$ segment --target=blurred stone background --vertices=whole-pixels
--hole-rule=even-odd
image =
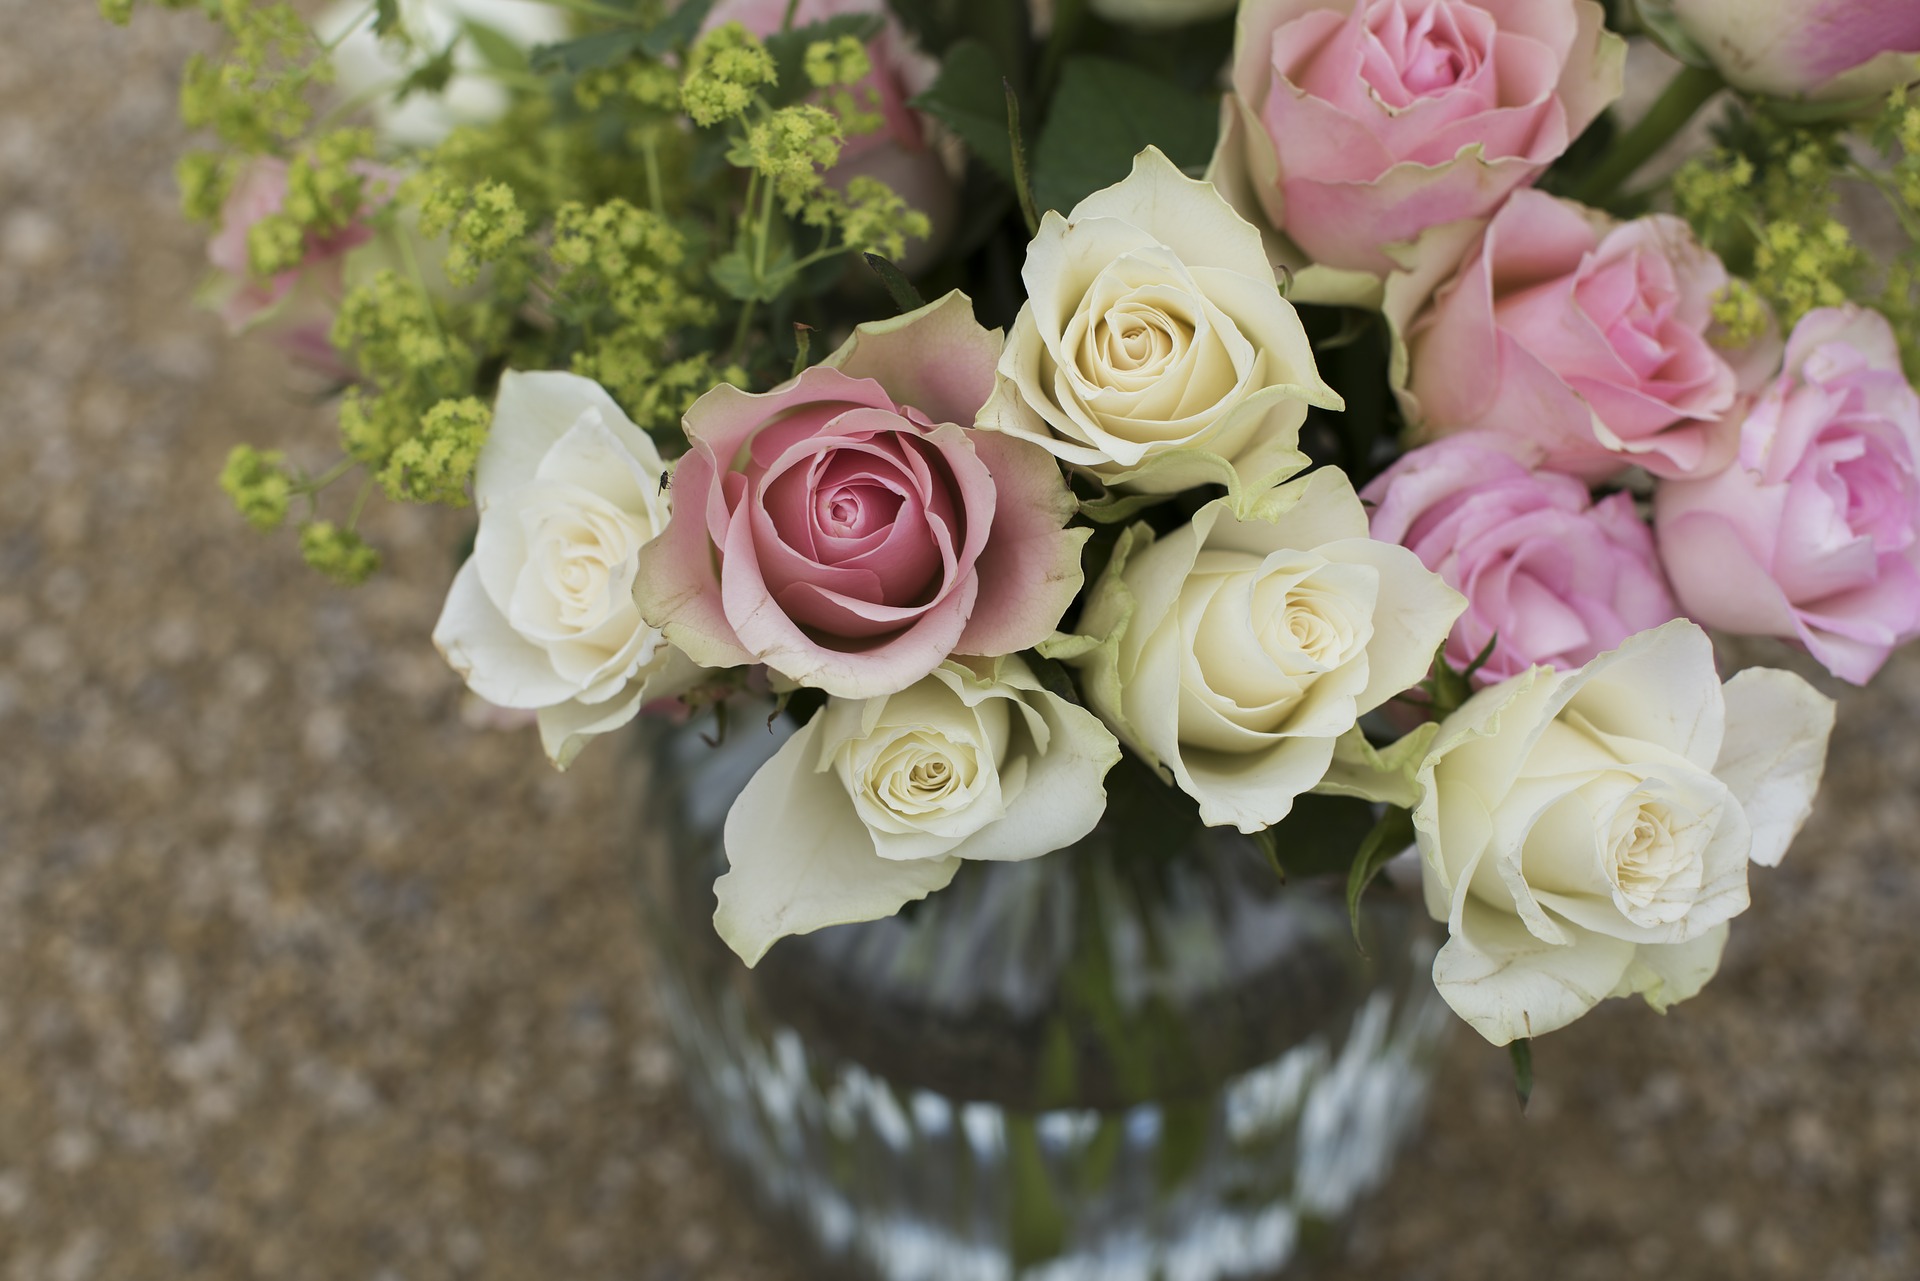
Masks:
[[[206,31],[195,14],[142,13],[130,32],[108,27],[85,0],[0,0],[0,690],[0,1281],[169,1279],[792,1279],[784,1248],[723,1183],[677,1095],[621,866],[613,748],[590,751],[567,777],[551,773],[530,734],[477,729],[428,639],[463,525],[459,514],[379,511],[371,526],[390,567],[366,589],[335,590],[299,565],[289,539],[250,535],[213,486],[223,452],[240,438],[325,460],[328,414],[272,351],[230,343],[192,303],[202,248],[175,208],[175,77]],[[1867,692],[1847,691],[1822,808],[1782,870],[1759,874],[1718,983],[1667,1019],[1617,1003],[1539,1045],[1533,1113],[1517,1115],[1505,1056],[1460,1033],[1441,1074],[1430,1129],[1359,1223],[1351,1264],[1321,1270],[1322,1281],[1687,1278],[1859,1281],[1920,1276],[1915,1197],[1920,1193],[1920,803],[1920,653],[1906,654]]]

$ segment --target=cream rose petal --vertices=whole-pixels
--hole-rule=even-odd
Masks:
[[[833,776],[816,770],[820,716],[796,732],[756,774],[729,810],[723,834],[730,870],[715,882],[717,933],[751,967],[780,938],[838,924],[879,919],[896,914],[904,904],[948,885],[959,867],[959,859],[888,860],[879,856],[846,791]]]
[[[1827,745],[1835,721],[1836,704],[1791,673],[1755,667],[1736,674],[1725,686],[1727,717],[1725,738],[1715,770],[1744,808],[1753,830],[1751,860],[1764,866],[1778,866],[1792,840],[1810,814],[1824,770]]]

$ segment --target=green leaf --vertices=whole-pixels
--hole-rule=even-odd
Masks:
[[[398,102],[417,92],[431,94],[437,94],[443,91],[454,73],[453,53],[458,42],[457,38],[434,56],[418,66],[400,84],[394,92],[394,101]]]
[[[570,74],[612,66],[626,60],[642,47],[646,34],[631,28],[617,28],[535,48],[530,55],[530,64],[535,71],[543,73],[558,71]]]
[[[1003,80],[1007,114],[1007,128],[1013,173],[1013,182],[1024,222],[1029,236],[1036,234],[1039,227],[1039,218],[1031,188],[1024,136],[1021,125],[1019,98],[1010,81]]]
[[[1374,825],[1373,806],[1354,798],[1308,794],[1298,797],[1287,817],[1254,838],[1284,881],[1347,872]]]
[[[994,56],[983,42],[969,39],[958,42],[948,52],[937,79],[927,91],[913,99],[911,105],[929,114],[951,129],[990,170],[1012,186],[1015,174],[1007,127],[1007,108],[1003,76]]]
[[[778,298],[790,273],[791,256],[784,256],[769,267],[764,276],[757,274],[748,256],[743,250],[735,249],[715,260],[710,269],[711,278],[731,297],[744,302],[771,302]]]
[[[1096,522],[1109,524],[1127,521],[1141,511],[1177,497],[1171,494],[1118,494],[1110,492],[1102,497],[1083,500],[1079,503],[1079,513]]]
[[[691,44],[712,7],[715,0],[683,0],[639,40],[638,48],[651,57],[659,58]]]
[[[1523,1038],[1512,1041],[1508,1047],[1513,1069],[1515,1090],[1523,1116],[1527,1110],[1534,1084],[1534,1074],[1530,1039]]]
[[[376,0],[374,32],[377,37],[383,38],[402,28],[399,6],[399,0]]]
[[[1346,896],[1350,922],[1356,944],[1365,956],[1365,947],[1360,935],[1360,903],[1364,892],[1388,862],[1414,842],[1414,828],[1410,811],[1391,806],[1367,835],[1354,859],[1349,876]]]
[[[466,35],[489,68],[502,71],[523,71],[528,69],[528,54],[519,44],[493,27],[468,19],[463,24]]]
[[[1198,169],[1208,161],[1218,136],[1218,105],[1212,97],[1194,94],[1129,65],[1094,56],[1080,56],[1068,60],[1034,156],[1035,199],[1041,210],[1067,211],[1092,192],[1125,179],[1135,156],[1149,145],[1158,146],[1179,168]]]
[[[902,314],[915,310],[925,305],[924,300],[912,284],[896,265],[881,255],[869,252],[862,255],[881,280],[898,311]]]
[[[1334,759],[1315,792],[1350,797],[1411,809],[1421,800],[1416,776],[1439,729],[1438,723],[1428,721],[1383,748],[1374,748],[1358,725],[1336,740]]]

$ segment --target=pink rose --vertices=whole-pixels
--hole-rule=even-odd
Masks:
[[[333,316],[345,288],[345,260],[350,253],[373,240],[375,232],[364,218],[357,218],[329,236],[309,236],[299,265],[263,281],[251,272],[248,234],[261,220],[281,210],[287,191],[287,163],[277,158],[266,156],[254,158],[235,182],[222,208],[220,226],[208,244],[208,258],[225,280],[219,311],[231,334],[258,329],[268,335],[294,359],[331,377],[348,378],[352,373],[328,339]],[[395,175],[373,166],[364,166],[368,203],[375,207],[391,198]]]
[[[1841,99],[1873,98],[1920,79],[1920,5],[1911,0],[1639,0],[1649,17],[1675,24],[1730,84],[1750,92],[1784,98]]]
[[[1446,642],[1447,661],[1462,670],[1494,639],[1495,646],[1476,682],[1492,684],[1537,665],[1574,670],[1636,633],[1676,618],[1679,614],[1658,566],[1653,539],[1629,495],[1620,492],[1594,504],[1584,484],[1566,475],[1530,469],[1501,437],[1470,433],[1410,451],[1366,487],[1361,496],[1372,504],[1371,536],[1405,546],[1469,602]]]
[[[854,177],[867,176],[883,182],[914,209],[927,214],[935,230],[927,242],[911,242],[902,269],[913,270],[931,258],[954,221],[956,195],[953,182],[929,136],[927,119],[907,105],[911,98],[931,87],[938,74],[939,64],[919,51],[883,0],[797,0],[790,24],[794,30],[843,16],[874,14],[884,18],[880,30],[866,45],[874,70],[853,91],[864,107],[872,93],[885,124],[877,131],[846,138],[839,162],[826,175],[828,181],[841,189]],[[702,23],[702,34],[730,22],[737,22],[761,39],[779,33],[787,16],[788,0],[719,0]]]
[[[1740,429],[1737,462],[1712,478],[1662,484],[1656,495],[1657,539],[1667,571],[1687,615],[1706,625],[1737,633],[1795,638],[1835,675],[1859,685],[1872,677],[1895,647],[1920,633],[1920,397],[1905,380],[1891,326],[1875,312],[1851,307],[1810,312],[1788,341],[1785,372],[1755,405]]]
[[[860,326],[848,343],[826,361],[771,392],[753,395],[723,384],[696,401],[685,421],[692,446],[673,474],[673,514],[664,532],[641,551],[635,592],[642,614],[699,665],[721,667],[760,662],[797,683],[851,699],[900,692],[954,654],[999,656],[1033,646],[1055,629],[1082,582],[1078,553],[1088,531],[1063,528],[1077,506],[1050,454],[1015,437],[967,428],[992,391],[1001,337],[978,326],[966,296],[957,292],[901,318]]]
[[[1270,222],[1316,263],[1383,274],[1397,265],[1387,250],[1441,224],[1485,217],[1557,158],[1621,91],[1625,45],[1603,29],[1601,7],[1590,0],[1244,0],[1240,9],[1232,78],[1234,94],[1213,168],[1224,189],[1251,192]]]
[[[1682,220],[1656,215],[1616,225],[1579,205],[1532,191],[1517,193],[1490,223],[1480,244],[1409,332],[1411,415],[1424,435],[1488,429],[1541,448],[1545,467],[1598,481],[1635,463],[1662,477],[1706,475],[1732,457],[1742,374],[1710,340],[1713,299],[1729,280],[1720,260],[1697,243]]]

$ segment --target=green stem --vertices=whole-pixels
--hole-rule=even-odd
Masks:
[[[355,530],[375,483],[375,478],[370,474],[365,479],[357,493],[344,527],[348,532]]]
[[[657,216],[665,218],[664,191],[655,140],[649,132],[640,143],[648,186],[651,207]]]
[[[316,42],[323,54],[330,55],[350,36],[356,32],[363,24],[377,12],[378,4],[372,0],[332,39],[327,41],[319,41],[316,36]]]
[[[1725,84],[1717,72],[1706,68],[1682,67],[1643,118],[1612,144],[1598,166],[1588,173],[1572,192],[1574,198],[1589,204],[1605,205],[1652,156],[1661,150]]]
[[[320,475],[305,482],[301,487],[307,494],[315,494],[329,486],[358,464],[354,460],[349,458],[342,460]]]

